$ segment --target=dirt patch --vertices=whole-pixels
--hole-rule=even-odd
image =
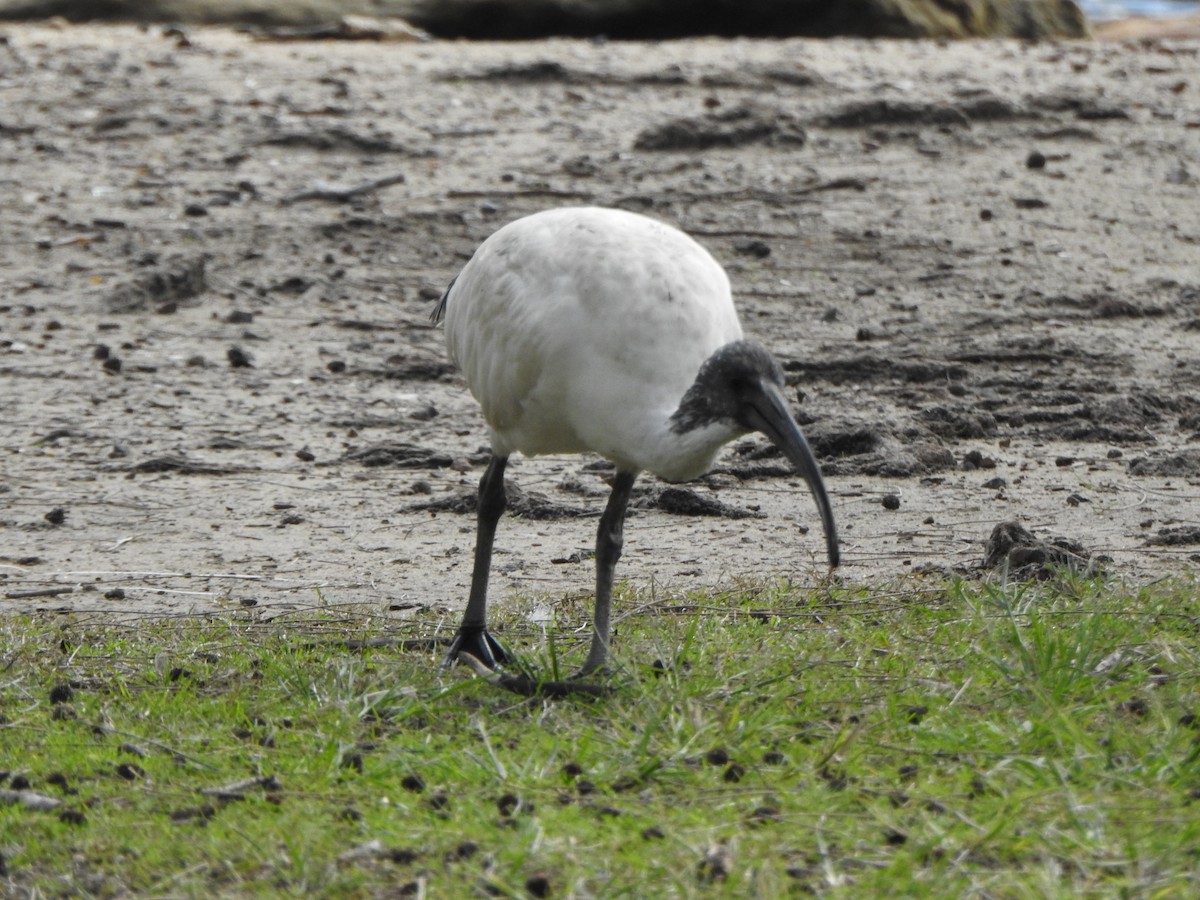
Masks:
[[[762,109],[751,106],[738,106],[731,109],[712,112],[701,116],[675,118],[646,128],[634,139],[634,149],[641,151],[697,151],[720,147],[737,147],[760,143],[772,146],[783,144],[802,145],[806,139],[806,134],[791,114],[779,109]]]
[[[689,41],[656,45],[555,41],[532,44],[261,43],[228,30],[7,25],[1,44],[0,175],[11,201],[0,207],[0,452],[0,591],[4,608],[167,614],[253,606],[267,616],[312,603],[461,609],[471,568],[473,492],[486,456],[484,428],[428,314],[475,246],[505,221],[554,205],[589,203],[639,210],[681,225],[728,268],[746,329],[782,360],[805,429],[828,474],[850,582],[918,570],[977,572],[994,526],[1017,519],[1035,534],[1067,535],[1117,574],[1156,576],[1194,566],[1200,510],[1200,361],[1195,328],[1200,319],[1196,43],[1082,44]],[[619,575],[661,590],[723,584],[744,577],[823,578],[823,546],[804,484],[761,440],[731,446],[712,474],[679,494],[645,478]],[[508,476],[532,498],[528,514],[501,523],[494,594],[590,591],[590,554],[611,468],[587,457],[514,461]],[[648,148],[646,137],[662,126],[685,137]]]

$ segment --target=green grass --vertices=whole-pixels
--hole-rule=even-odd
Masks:
[[[779,584],[661,601],[629,592],[618,598],[615,693],[603,699],[522,700],[456,671],[439,683],[434,652],[346,648],[346,639],[427,636],[442,619],[400,623],[361,612],[296,614],[266,623],[244,618],[116,625],[85,618],[14,617],[0,620],[0,787],[21,786],[62,803],[49,811],[0,804],[0,895],[18,897],[423,896],[688,897],[692,896],[1191,897],[1200,890],[1200,594],[1185,579],[1143,588],[1068,580],[1016,586],[937,582],[800,592]],[[528,626],[518,610],[495,624],[498,637],[549,672],[579,663],[586,647],[587,603],[567,601],[549,635]],[[204,792],[251,778],[238,800]]]

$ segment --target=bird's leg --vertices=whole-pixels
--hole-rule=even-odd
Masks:
[[[601,518],[598,530],[595,560],[596,564],[596,589],[592,643],[587,659],[577,675],[584,676],[597,672],[606,663],[610,639],[610,612],[615,566],[621,555],[623,544],[623,525],[630,496],[637,474],[633,472],[617,471],[609,501]]]
[[[486,630],[487,589],[493,545],[498,521],[506,507],[504,476],[508,458],[504,456],[493,456],[480,481],[477,516],[477,535],[470,593],[462,622],[443,663],[443,669],[452,664],[461,652],[470,654],[490,668],[508,661],[508,655],[494,638]]]

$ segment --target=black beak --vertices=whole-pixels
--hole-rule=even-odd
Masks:
[[[830,568],[836,568],[840,562],[840,548],[832,510],[818,464],[806,440],[792,416],[778,387],[765,380],[744,399],[747,405],[744,412],[746,423],[769,438],[791,462],[807,483],[819,510],[825,535]]]

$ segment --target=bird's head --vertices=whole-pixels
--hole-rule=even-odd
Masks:
[[[781,392],[785,384],[783,372],[776,360],[760,344],[750,341],[737,341],[722,346],[703,363],[693,384],[683,398],[678,409],[671,418],[674,431],[682,432],[694,427],[720,422],[735,424],[742,434],[758,430],[758,425],[749,415],[754,400],[768,385]]]
[[[697,428],[720,423],[732,426],[736,435],[756,431],[762,433],[787,457],[808,484],[820,512],[831,568],[840,563],[840,549],[831,507],[818,465],[807,442],[790,412],[783,395],[784,377],[779,364],[761,345],[750,341],[737,341],[722,346],[706,360],[671,418],[671,430],[681,434]]]

